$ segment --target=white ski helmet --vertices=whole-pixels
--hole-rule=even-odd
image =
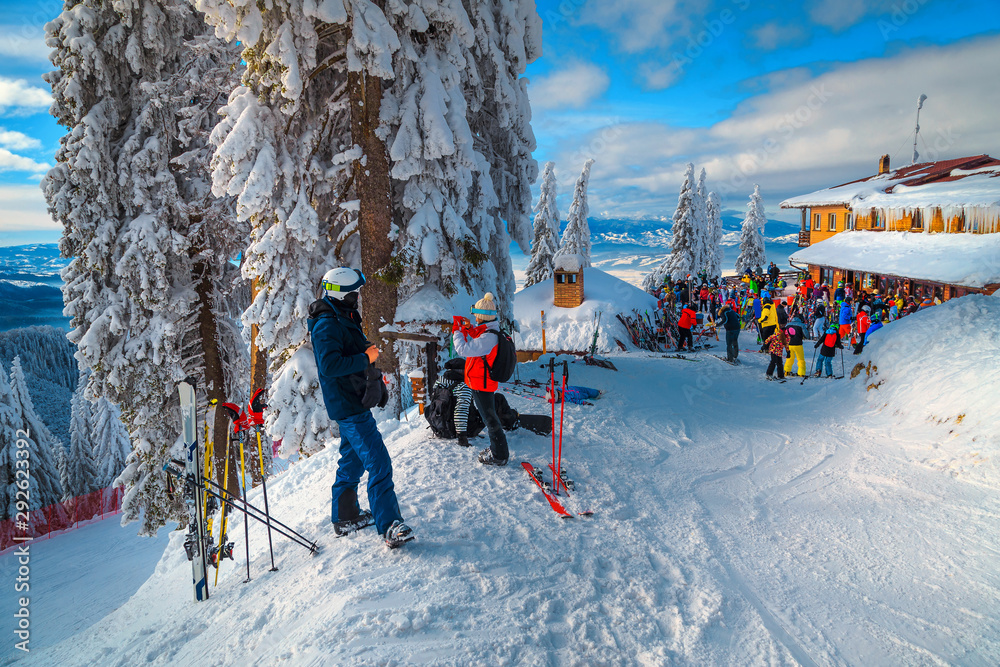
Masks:
[[[347,294],[358,290],[366,283],[366,279],[361,271],[346,267],[339,267],[330,270],[324,276],[322,282],[322,286],[328,296],[338,300],[343,300]]]

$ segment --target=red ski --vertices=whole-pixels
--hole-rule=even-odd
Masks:
[[[566,510],[563,506],[543,485],[541,479],[537,476],[534,467],[528,462],[521,462],[522,466],[537,485],[554,511],[563,518],[571,518],[574,516]]]

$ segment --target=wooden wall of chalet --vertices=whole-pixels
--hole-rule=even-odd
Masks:
[[[553,302],[556,307],[573,308],[580,306],[584,300],[584,274],[582,269],[576,272],[555,271],[554,280]]]

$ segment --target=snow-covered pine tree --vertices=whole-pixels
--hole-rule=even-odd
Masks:
[[[693,277],[697,279],[698,275],[707,272],[709,265],[710,248],[709,235],[709,217],[707,200],[708,194],[706,183],[706,171],[703,167],[699,174],[698,183],[695,193],[695,200],[696,211],[693,240],[694,262]]]
[[[140,534],[152,534],[169,519],[182,517],[180,498],[167,495],[163,465],[179,435],[176,382],[190,375],[206,378],[205,389],[216,396],[234,395],[236,378],[245,374],[245,357],[236,326],[225,312],[232,299],[233,271],[229,263],[244,235],[227,212],[228,204],[209,197],[204,144],[214,123],[219,91],[229,90],[238,56],[213,37],[199,14],[184,0],[117,2],[67,2],[67,9],[45,27],[56,70],[45,76],[53,90],[52,113],[68,130],[43,186],[52,216],[65,226],[60,251],[72,261],[63,272],[65,308],[72,318],[69,339],[78,344],[81,369],[92,370],[85,395],[91,400],[103,396],[119,404],[135,441],[123,479],[126,486],[122,521],[142,519]]]
[[[708,247],[706,270],[710,278],[719,278],[722,274],[723,250],[722,242],[723,230],[721,216],[721,202],[719,196],[714,192],[709,192],[707,199],[708,229],[707,237]]]
[[[534,233],[531,256],[526,272],[525,287],[551,279],[553,275],[553,258],[558,248],[559,215],[556,201],[557,185],[554,170],[554,161],[545,163],[541,179],[541,191],[539,201],[535,208]]]
[[[8,373],[0,361],[0,521],[15,517],[16,507],[16,477],[17,461],[25,458],[28,454],[18,457],[17,452],[18,430],[21,426],[21,421],[11,388]]]
[[[272,379],[265,416],[268,435],[281,442],[284,454],[317,452],[338,432],[326,415],[306,327],[309,305],[317,296],[322,275],[335,265],[362,266],[352,162],[362,157],[350,138],[350,113],[347,63],[370,59],[391,71],[391,51],[381,38],[385,20],[370,2],[353,3],[277,0],[265,6],[254,3],[231,3],[226,0],[198,0],[196,4],[221,38],[240,44],[247,70],[220,112],[223,118],[211,136],[216,149],[212,160],[213,192],[237,197],[237,217],[252,226],[241,271],[256,289],[252,304],[243,314],[243,322],[256,330],[255,346],[267,351]],[[349,29],[353,20],[363,29],[354,43]]]
[[[560,247],[556,254],[556,258],[565,255],[578,254],[583,260],[582,267],[591,267],[591,261],[590,257],[591,245],[589,223],[587,219],[589,217],[588,190],[590,174],[594,159],[587,159],[575,186],[573,199],[567,217],[567,226],[563,234]]]
[[[97,483],[92,448],[92,415],[90,402],[83,396],[86,386],[85,381],[80,383],[72,398],[72,413],[70,427],[70,446],[66,453],[65,476],[62,482],[64,497],[82,496],[101,487]]]
[[[469,0],[465,3],[447,2],[386,3],[386,13],[401,45],[393,61],[394,77],[383,99],[382,117],[386,127],[396,202],[404,218],[397,248],[404,280],[400,283],[400,306],[428,284],[447,295],[460,291],[479,296],[489,290],[496,295],[501,319],[511,319],[514,282],[508,247],[512,237],[526,253],[529,249],[530,186],[538,174],[531,152],[535,146],[523,74],[526,66],[541,54],[541,24],[532,2],[525,0]]]
[[[99,488],[105,488],[113,485],[116,479],[125,469],[126,461],[131,449],[129,435],[121,418],[121,413],[117,406],[101,396],[93,405],[91,432],[93,440],[93,457],[96,473],[96,482]]]
[[[10,372],[10,389],[11,401],[16,418],[16,430],[21,430],[20,437],[29,443],[28,447],[30,464],[29,511],[60,502],[63,495],[55,449],[63,449],[63,444],[54,439],[46,425],[38,418],[31,399],[19,357],[15,357]]]
[[[735,265],[736,272],[741,275],[757,266],[764,267],[766,264],[765,245],[763,234],[766,219],[759,186],[755,185],[747,207],[747,213],[742,224],[740,244],[740,252]]]
[[[688,163],[683,184],[680,189],[677,207],[673,215],[671,252],[665,267],[667,273],[675,280],[685,279],[696,271],[696,253],[699,246],[696,237],[699,221],[699,209],[693,163]]]

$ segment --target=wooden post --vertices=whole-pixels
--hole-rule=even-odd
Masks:
[[[546,338],[545,325],[546,327],[545,318],[545,314],[543,309],[541,312],[542,344],[542,353],[545,354],[547,350],[546,349]]]

